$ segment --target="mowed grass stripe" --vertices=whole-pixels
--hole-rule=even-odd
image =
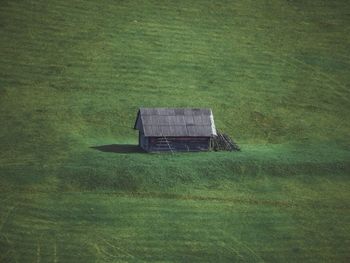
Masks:
[[[74,209],[69,209],[66,205],[56,207],[58,215],[62,215],[61,219],[53,218],[47,222],[40,217],[40,223],[34,230],[29,226],[36,221],[29,220],[21,233],[25,243],[21,243],[22,256],[29,258],[35,255],[34,250],[38,246],[36,242],[30,242],[33,237],[40,240],[46,240],[50,236],[55,236],[59,245],[63,251],[71,250],[84,251],[90,247],[90,243],[98,243],[102,248],[107,249],[112,246],[123,247],[127,249],[127,253],[146,259],[163,259],[163,254],[156,256],[156,251],[161,251],[169,253],[176,257],[180,255],[191,258],[193,253],[200,255],[205,252],[208,257],[219,256],[233,259],[238,256],[230,250],[226,252],[225,247],[233,246],[234,250],[246,259],[255,254],[256,257],[267,256],[273,257],[273,252],[284,247],[289,241],[285,239],[271,228],[286,220],[284,213],[268,209],[263,214],[259,213],[260,221],[258,225],[270,229],[270,235],[274,232],[273,251],[265,247],[252,252],[244,240],[258,237],[267,238],[258,228],[254,235],[247,233],[238,232],[232,237],[230,231],[223,232],[222,226],[233,228],[249,227],[257,223],[256,218],[257,214],[255,210],[245,206],[236,206],[229,210],[220,203],[213,204],[207,203],[204,207],[196,202],[171,202],[160,200],[150,202],[146,199],[138,200],[127,198],[97,198],[93,193],[88,199],[88,203],[80,202],[77,198],[72,204],[69,196],[63,197]],[[81,218],[82,212],[86,219],[78,223],[66,221],[67,212]],[[118,226],[117,230],[110,232],[106,231],[99,232],[98,228],[107,226],[111,230]],[[42,246],[41,257],[52,256],[52,251],[47,252]],[[52,206],[42,203],[43,198],[37,198],[36,202],[51,210]],[[315,253],[319,252],[318,244],[314,244],[312,249]],[[24,222],[14,220],[19,230]],[[62,243],[62,239],[70,235],[70,242]],[[299,224],[290,222],[296,231]],[[15,241],[16,237],[10,234],[7,237]],[[111,255],[118,258],[118,252],[114,251]],[[237,219],[237,215],[243,216],[244,221]],[[92,220],[93,216],[98,216],[101,220]],[[92,232],[84,231],[85,227],[91,228]],[[30,237],[25,229],[32,229]],[[149,230],[153,233],[150,241],[148,234]],[[83,233],[85,242],[79,241]],[[94,200],[99,200],[100,205],[96,206]],[[221,209],[226,210],[224,214],[218,213]],[[101,210],[101,204],[109,210]],[[96,250],[92,254],[96,259]],[[127,232],[123,233],[124,226]],[[103,212],[96,215],[97,211]],[[51,221],[56,222],[52,226]],[[209,228],[203,228],[206,224]],[[284,232],[283,228],[278,230]],[[71,255],[67,255],[69,260]]]

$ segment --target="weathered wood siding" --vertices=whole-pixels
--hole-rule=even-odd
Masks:
[[[148,144],[145,150],[152,152],[175,152],[206,151],[210,150],[210,137],[148,137]]]
[[[145,137],[143,133],[140,130],[139,135],[139,146],[143,149],[147,151],[148,151],[149,143],[149,137]]]

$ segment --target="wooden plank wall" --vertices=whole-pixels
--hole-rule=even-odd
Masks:
[[[149,142],[148,151],[157,152],[165,152],[170,151],[174,152],[199,151],[208,151],[210,148],[210,137],[149,137]]]

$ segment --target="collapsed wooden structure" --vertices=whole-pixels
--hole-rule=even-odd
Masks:
[[[217,130],[217,136],[215,136],[212,140],[212,149],[215,151],[240,151],[240,147],[226,134],[222,133]]]

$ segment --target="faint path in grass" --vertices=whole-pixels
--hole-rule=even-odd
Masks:
[[[288,56],[287,58],[294,61],[298,64],[303,65],[303,66],[308,68],[324,77],[326,79],[345,91],[348,91],[346,87],[341,83],[332,77],[328,74],[323,72],[318,68],[307,63],[301,60],[291,56]],[[330,86],[330,88],[334,89],[332,85],[328,85]]]
[[[108,246],[114,250],[117,250],[123,257],[127,257],[130,258],[135,259],[135,256],[131,254],[126,250],[128,249],[122,249],[121,247],[111,244],[112,243],[108,241],[100,236],[97,236],[98,240],[99,239]],[[114,258],[118,258],[118,256],[116,256],[106,252],[106,251],[102,249],[102,250],[105,254]]]
[[[224,249],[240,258],[243,262],[251,262],[251,260],[247,256],[252,255],[257,261],[258,262],[265,262],[254,250],[245,243],[241,241],[238,240],[238,239],[231,235],[230,237],[232,241],[237,245],[235,246],[231,245],[229,242],[225,242],[218,240],[217,239],[216,244]],[[221,236],[225,236],[225,234],[222,230]],[[246,255],[245,251],[246,252],[248,252],[248,255]]]
[[[264,51],[264,53],[289,65],[295,67],[299,67],[296,65],[300,65],[305,68],[304,69],[305,72],[313,71],[321,76],[326,80],[327,80],[328,84],[327,86],[335,92],[344,99],[349,100],[348,98],[344,97],[342,93],[335,89],[333,85],[331,85],[331,83],[333,84],[342,90],[342,91],[347,92],[348,90],[346,86],[338,81],[328,74],[324,72],[320,69],[301,60],[292,56],[288,55],[277,55],[273,53],[268,51]]]
[[[269,199],[247,198],[224,197],[192,195],[186,195],[169,193],[157,192],[131,192],[127,193],[109,192],[102,192],[101,194],[110,195],[114,195],[120,197],[125,197],[148,198],[171,199],[178,200],[201,201],[208,201],[230,203],[235,203],[251,205],[265,205],[283,208],[321,208],[344,209],[350,209],[350,206],[330,206],[323,204],[319,203],[315,203],[295,201],[275,200]]]
[[[5,215],[4,218],[2,218],[0,225],[0,233],[1,233],[4,226],[13,210],[16,208],[17,204],[13,205],[15,206],[10,207],[8,211]]]
[[[37,249],[36,253],[37,257],[37,261],[35,262],[40,263],[41,259],[41,245],[39,239],[37,242]]]
[[[236,197],[209,196],[197,195],[182,194],[159,192],[110,192],[102,191],[104,192],[88,191],[65,191],[52,193],[48,193],[43,191],[39,191],[31,192],[22,191],[17,193],[20,194],[24,193],[32,195],[49,194],[57,194],[61,195],[63,194],[72,195],[77,194],[82,195],[113,196],[117,198],[126,198],[155,199],[168,199],[188,201],[202,201],[215,202],[239,204],[248,205],[263,205],[288,209],[299,208],[305,209],[309,208],[316,209],[328,209],[339,210],[350,209],[350,205],[337,205],[325,204],[320,200],[315,200],[314,202],[298,200],[279,200],[258,198]]]
[[[258,261],[259,262],[265,262],[254,250],[245,243],[240,241],[233,237],[232,238],[236,244],[237,243],[240,246],[244,248],[250,252]]]
[[[57,251],[57,242],[55,238],[54,245],[54,250],[53,255],[54,259],[54,263],[57,263],[58,262]]]

